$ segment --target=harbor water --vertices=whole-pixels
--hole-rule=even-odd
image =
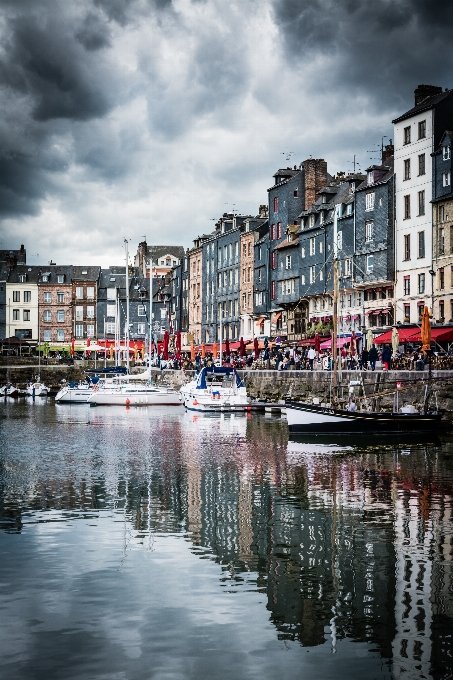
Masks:
[[[55,404],[51,399],[0,402],[0,677],[10,680],[248,680],[432,678],[446,680],[453,677],[453,439],[380,442],[379,438],[357,441],[289,440],[285,419],[256,414],[202,415],[168,407],[129,408]]]

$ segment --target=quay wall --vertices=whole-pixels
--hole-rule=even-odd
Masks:
[[[330,402],[332,373],[327,371],[253,371],[238,371],[246,385],[248,393],[252,398],[262,401],[275,402],[287,398],[305,401],[315,397],[326,403]],[[412,371],[363,371],[343,371],[340,383],[345,386],[340,391],[340,398],[348,399],[348,381],[362,378],[366,396],[373,400],[373,394],[394,390],[397,383],[401,383],[402,390],[399,394],[399,407],[405,403],[422,404],[425,394],[425,386],[428,382],[428,370],[422,372]],[[58,389],[61,380],[84,380],[86,368],[94,368],[94,361],[83,361],[71,366],[57,364],[53,365],[41,365],[40,372],[41,380],[54,390]],[[435,404],[437,399],[438,407],[453,415],[453,371],[432,371],[430,405]],[[22,388],[29,381],[37,378],[39,367],[35,364],[14,365],[9,366],[0,366],[0,385],[5,384],[8,370],[12,383]],[[152,369],[155,384],[166,383],[177,389],[189,379],[194,372]],[[391,409],[393,404],[393,394],[386,394],[376,398],[373,408]],[[362,396],[362,387],[355,387],[356,396]],[[142,372],[143,368],[133,368],[131,372],[138,373]]]

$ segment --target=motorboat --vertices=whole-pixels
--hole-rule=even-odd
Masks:
[[[250,401],[247,395],[246,387],[234,367],[223,365],[202,368],[198,374],[189,382],[181,387],[180,391],[185,407],[190,410],[207,412],[224,411],[241,411],[250,410]]]
[[[104,385],[98,388],[94,386],[86,401],[91,405],[151,406],[156,405],[176,406],[182,404],[180,394],[171,388],[167,387],[156,386],[151,384],[141,385],[134,384],[130,382],[117,382],[111,383],[107,380]]]
[[[46,385],[38,381],[29,384],[26,389],[26,396],[38,396],[43,397],[47,396],[49,391]]]
[[[19,396],[19,389],[10,383],[9,383],[0,388],[0,396],[8,397],[15,397]]]

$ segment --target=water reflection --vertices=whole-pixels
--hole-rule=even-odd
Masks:
[[[452,558],[452,443],[370,446],[288,441],[284,421],[239,415],[207,417],[165,408],[161,410],[74,407],[49,404],[46,408],[15,405],[7,406],[2,437],[0,526],[6,534],[27,536],[27,528],[42,522],[67,523],[104,517],[116,523],[114,569],[123,570],[130,551],[156,551],[156,539],[182,536],[198,560],[214,560],[220,567],[217,588],[232,597],[252,592],[262,595],[278,640],[301,648],[322,650],[321,670],[329,654],[338,652],[346,640],[385,661],[373,677],[425,678],[451,678],[453,605]]]

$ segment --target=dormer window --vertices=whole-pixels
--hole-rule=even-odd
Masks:
[[[19,282],[24,283],[27,281],[27,275],[25,274],[21,274],[23,275],[19,275]]]
[[[82,275],[87,275],[87,270],[82,270]]]
[[[60,283],[64,283],[64,275],[58,275],[57,278],[57,282]]]
[[[49,276],[47,274],[43,274],[42,277],[42,281],[44,282],[48,282],[49,280]]]
[[[443,160],[449,160],[451,157],[451,147],[450,145],[448,146],[443,146]]]
[[[323,224],[324,222],[325,217],[324,215],[324,211],[320,211],[320,224]]]
[[[349,189],[349,193],[351,193],[351,194],[355,192],[355,182],[351,182],[350,185]]]
[[[348,215],[352,215],[353,210],[351,209],[353,208],[352,203],[351,203],[347,205],[347,210],[346,214]]]
[[[315,215],[313,214],[312,213],[309,217],[309,225],[310,227],[314,227],[315,221]]]
[[[367,174],[367,183],[368,185],[373,184],[374,180],[374,173],[373,171],[369,171]]]
[[[327,201],[327,197],[326,194],[323,194],[322,197],[322,202],[324,205]]]

